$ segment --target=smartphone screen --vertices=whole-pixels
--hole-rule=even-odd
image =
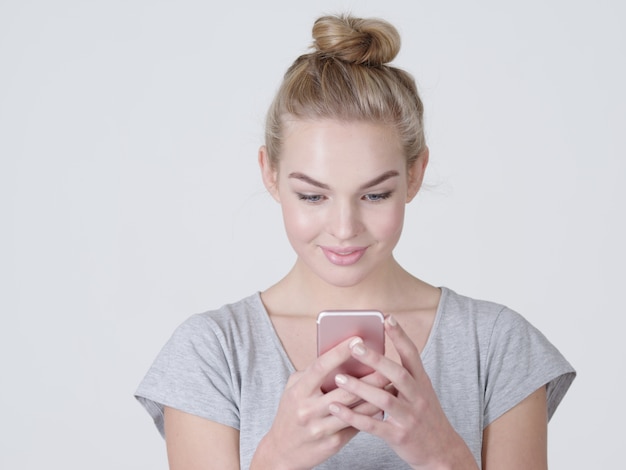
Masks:
[[[317,321],[318,337],[318,356],[324,353],[349,337],[356,336],[362,338],[366,346],[384,355],[384,317],[381,312],[373,310],[336,310],[320,312]],[[337,387],[334,378],[336,374],[340,373],[359,378],[372,373],[372,369],[353,358],[351,358],[328,375],[322,387],[322,391],[327,392]]]

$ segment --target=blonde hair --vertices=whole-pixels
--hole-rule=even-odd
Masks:
[[[407,165],[411,165],[425,148],[425,141],[423,125],[423,107],[413,78],[409,73],[386,64],[395,58],[400,48],[400,37],[396,28],[386,21],[378,19],[362,19],[344,15],[340,16],[324,16],[316,20],[313,27],[313,52],[298,57],[288,70],[267,115],[265,137],[268,156],[272,165],[276,166],[279,161],[285,117],[300,119],[332,119],[376,122],[393,127],[400,138],[407,160]]]

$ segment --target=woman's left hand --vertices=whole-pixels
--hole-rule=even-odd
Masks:
[[[382,421],[373,417],[361,414],[339,403],[330,404],[330,412],[354,428],[377,436],[385,441],[398,455],[415,469],[439,468],[472,469],[478,468],[471,452],[463,440],[456,432],[445,415],[428,376],[423,367],[418,349],[391,315],[385,322],[385,331],[400,356],[401,365],[359,343],[352,347],[352,355],[363,363],[371,367],[387,378],[394,385],[396,393],[369,385],[358,379],[340,374],[335,378],[338,386],[385,411],[386,419]]]

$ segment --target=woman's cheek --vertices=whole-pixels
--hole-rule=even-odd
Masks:
[[[306,240],[316,236],[319,231],[318,216],[311,211],[304,210],[296,205],[292,204],[283,204],[283,215],[285,227],[290,240]]]
[[[401,206],[396,206],[387,211],[379,213],[372,217],[370,228],[374,236],[380,240],[381,240],[399,237],[401,233],[404,221],[404,204]]]

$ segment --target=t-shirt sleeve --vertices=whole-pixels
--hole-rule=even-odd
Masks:
[[[539,388],[546,385],[547,391],[548,418],[551,418],[575,377],[575,371],[558,350],[542,334],[520,315],[505,307],[499,314],[494,324],[487,354],[484,421],[485,427],[518,404]]]
[[[210,319],[200,314],[191,317],[175,330],[172,336],[162,349],[137,389],[135,396],[152,417],[161,435],[165,437],[163,414],[164,405],[173,408],[238,429],[239,425],[239,418],[236,389],[234,385],[235,377],[226,355],[225,340],[219,328],[213,327]]]

